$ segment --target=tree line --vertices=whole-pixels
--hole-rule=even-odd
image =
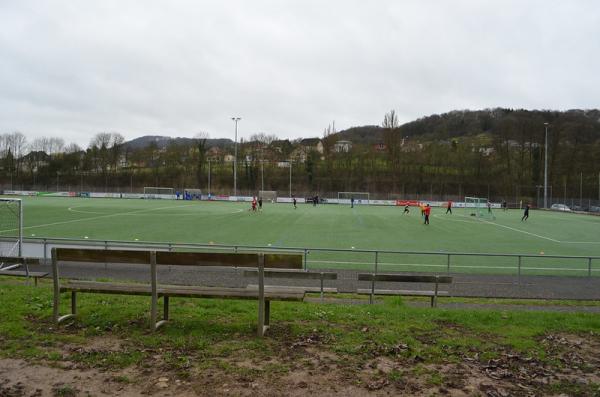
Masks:
[[[255,134],[238,142],[237,173],[238,194],[255,194],[259,190],[275,190],[284,196],[291,189],[294,195],[334,194],[339,191],[365,191],[371,193],[371,198],[410,198],[455,199],[467,195],[509,201],[536,200],[544,181],[545,139],[548,128],[548,184],[555,201],[564,197],[598,198],[600,194],[600,110],[540,111],[496,108],[474,111],[464,110],[429,116],[401,125],[394,109],[385,114],[380,126],[357,127],[338,132],[330,124],[318,140],[288,140],[264,133]],[[213,146],[205,133],[185,141],[173,140],[163,146],[153,142],[141,148],[130,147],[120,133],[97,133],[85,149],[58,138],[37,138],[30,142],[21,132],[0,133],[0,183],[4,190],[47,190],[140,192],[144,186],[210,189],[213,194],[233,194],[233,143]],[[335,149],[339,140],[350,140],[353,146],[347,151]]]

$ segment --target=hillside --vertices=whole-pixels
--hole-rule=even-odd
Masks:
[[[171,143],[175,143],[181,145],[191,145],[195,140],[194,138],[178,137],[172,137],[156,135],[147,135],[145,136],[139,137],[124,143],[125,148],[133,150],[144,148],[154,142],[156,143],[159,148],[165,148]],[[211,147],[215,146],[220,147],[225,147],[233,144],[232,140],[223,138],[215,139],[208,138],[206,146]]]

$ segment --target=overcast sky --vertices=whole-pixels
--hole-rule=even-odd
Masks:
[[[119,132],[128,140],[145,134],[191,137],[202,131],[213,137],[235,137],[231,116],[240,116],[239,138],[259,132],[290,138],[320,136],[333,119],[338,130],[360,125],[381,124],[385,112],[395,108],[402,122],[455,109],[478,109],[497,106],[536,109],[598,108],[600,87],[600,3],[596,0],[409,1],[319,0],[274,1],[82,0],[54,1],[0,0],[0,133],[21,131],[30,141],[39,136],[55,136],[86,147],[97,132]]]

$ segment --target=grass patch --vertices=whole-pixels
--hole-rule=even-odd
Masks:
[[[58,327],[51,322],[52,289],[49,283],[42,283],[36,288],[0,278],[0,356],[4,357],[76,362],[91,367],[118,369],[134,366],[153,366],[160,360],[160,365],[175,371],[185,372],[192,368],[217,366],[224,371],[253,378],[263,374],[281,375],[290,371],[290,366],[268,362],[273,357],[294,358],[298,347],[319,346],[343,357],[344,365],[359,366],[373,357],[390,357],[396,360],[427,363],[457,362],[471,355],[481,361],[496,359],[506,350],[523,354],[552,365],[558,361],[548,353],[539,340],[545,335],[562,333],[590,335],[600,329],[600,317],[594,314],[479,310],[447,310],[404,306],[398,298],[387,298],[379,305],[350,305],[273,302],[272,307],[272,328],[266,339],[255,338],[256,301],[173,299],[170,322],[158,332],[149,332],[149,297],[79,294],[79,314],[76,320]],[[233,360],[267,364],[254,368],[242,368],[229,362]],[[102,344],[103,338],[112,338],[122,342],[119,346]],[[428,383],[436,385],[443,381],[432,374]],[[390,380],[400,379],[400,372],[391,372]],[[69,306],[66,293],[62,300],[63,310]]]

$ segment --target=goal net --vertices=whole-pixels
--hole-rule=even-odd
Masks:
[[[0,257],[22,256],[23,224],[23,220],[22,203],[20,199],[4,198],[0,198]],[[4,265],[0,260],[0,269],[2,269]]]
[[[174,194],[174,189],[165,187],[144,187],[144,198],[151,199],[173,198]]]
[[[272,203],[276,202],[277,198],[277,191],[270,191],[260,190],[258,196],[262,198],[264,202],[272,202]]]
[[[186,200],[201,200],[201,196],[202,192],[201,189],[187,188],[185,189],[184,190],[183,199]]]
[[[353,198],[355,204],[369,204],[369,192],[338,192],[338,203],[351,203]]]
[[[473,216],[479,219],[484,219],[495,220],[495,217],[492,211],[488,198],[470,197],[466,196],[465,199],[465,210],[467,216]]]

